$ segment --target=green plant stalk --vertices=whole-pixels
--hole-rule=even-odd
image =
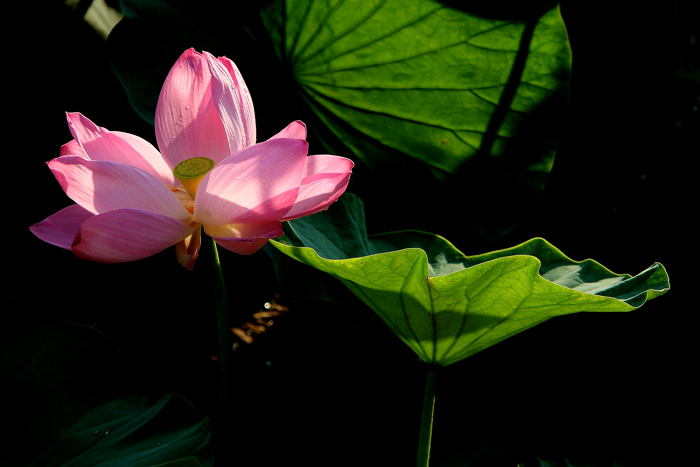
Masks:
[[[430,452],[434,411],[435,397],[438,368],[431,365],[428,368],[421,420],[419,436],[419,440],[417,462],[417,467],[425,467],[429,466]]]
[[[215,240],[202,233],[202,244],[206,249],[205,253],[208,266],[208,272],[212,288],[216,318],[218,345],[218,360],[220,384],[220,399],[221,411],[220,438],[224,441],[220,444],[226,447],[224,451],[226,454],[228,465],[237,465],[238,462],[233,463],[238,453],[233,412],[234,406],[234,391],[232,365],[232,342],[230,321],[226,290]]]

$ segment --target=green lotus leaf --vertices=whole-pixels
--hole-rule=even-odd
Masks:
[[[327,211],[287,223],[284,236],[270,242],[280,251],[301,262],[336,277],[365,303],[425,362],[445,366],[461,360],[553,317],[580,312],[621,312],[633,310],[669,289],[668,275],[658,262],[636,276],[613,273],[593,260],[573,261],[542,238],[535,238],[512,248],[474,256],[466,256],[445,239],[431,233],[407,231],[368,236],[365,227],[363,205],[357,196],[346,194]]]
[[[465,201],[497,185],[507,203],[505,207],[493,199],[480,203],[456,203],[449,208],[462,219],[461,223],[489,238],[497,238],[520,223],[543,188],[563,132],[563,116],[568,99],[568,85],[571,56],[566,31],[557,6],[544,12],[532,7],[528,16],[502,18],[475,13],[468,6],[449,8],[444,2],[375,0],[333,1],[298,0],[272,3],[261,15],[280,59],[294,83],[301,102],[310,110],[309,126],[335,154],[350,154],[378,174],[368,185],[382,188],[379,193],[360,185],[368,194],[389,196],[399,218],[407,215],[421,193],[439,191]],[[424,189],[411,194],[402,189],[407,180],[418,180]],[[432,223],[448,217],[437,207]]]
[[[486,18],[448,7],[437,1],[401,2],[388,0],[327,2],[309,0],[275,2],[261,13],[280,58],[290,69],[304,99],[342,141],[347,141],[357,155],[372,166],[380,162],[372,159],[393,152],[414,158],[442,172],[453,173],[467,160],[483,152],[496,157],[504,154],[506,146],[527,114],[549,98],[566,89],[570,56],[565,29],[557,7],[540,16],[526,20]],[[553,152],[536,156],[532,171],[548,171]]]

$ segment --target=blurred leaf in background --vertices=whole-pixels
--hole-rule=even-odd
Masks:
[[[76,16],[83,18],[85,22],[91,26],[93,30],[97,32],[102,39],[106,40],[114,26],[124,17],[119,6],[118,2],[109,2],[105,0],[66,0],[65,5],[73,10]],[[114,5],[109,3],[115,3]]]
[[[135,372],[130,369],[124,356],[102,333],[90,327],[71,323],[55,318],[20,300],[1,296],[5,318],[0,346],[0,381],[6,392],[5,398],[4,425],[13,428],[2,437],[2,464],[47,466],[70,465],[129,466],[172,465],[212,465],[212,454],[208,446],[210,434],[208,422],[186,401],[177,395],[169,394],[154,403],[139,390]]]

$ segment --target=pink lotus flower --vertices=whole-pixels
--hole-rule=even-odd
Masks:
[[[124,262],[146,258],[175,244],[179,263],[191,269],[198,254],[202,229],[222,247],[241,254],[252,254],[271,239],[282,235],[282,222],[326,210],[346,189],[353,165],[349,159],[330,155],[307,155],[306,128],[302,122],[294,122],[267,141],[256,144],[255,120],[252,101],[239,71],[231,60],[189,49],[178,59],[166,79],[160,94],[155,117],[156,138],[161,152],[141,137],[98,127],[80,113],[67,113],[67,120],[74,139],[63,146],[59,157],[47,163],[65,192],[75,203],[29,228],[39,239],[74,252],[79,257],[100,262]]]

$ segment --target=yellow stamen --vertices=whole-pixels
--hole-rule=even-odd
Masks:
[[[194,199],[196,194],[197,188],[203,178],[215,165],[214,161],[208,158],[202,157],[194,157],[181,162],[173,170],[173,174],[180,182],[190,196]]]

